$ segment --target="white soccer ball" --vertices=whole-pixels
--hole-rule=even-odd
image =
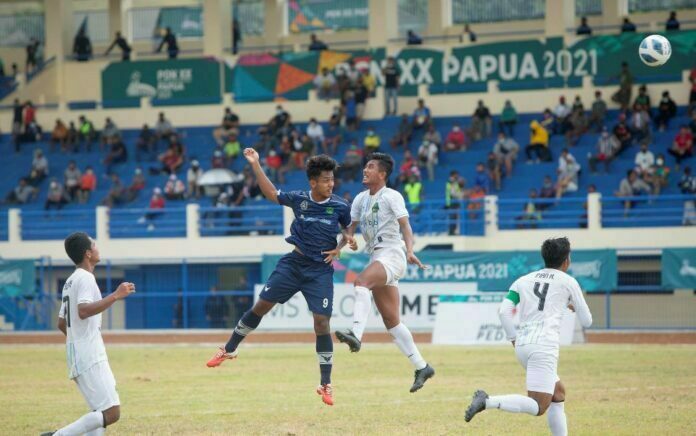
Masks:
[[[649,66],[654,67],[663,65],[668,61],[671,55],[672,51],[670,42],[664,37],[660,35],[651,35],[644,38],[639,47],[639,55],[642,62]]]

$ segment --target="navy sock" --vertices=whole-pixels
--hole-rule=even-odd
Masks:
[[[330,334],[316,335],[316,350],[319,362],[321,378],[321,384],[331,384],[331,375],[333,360],[333,342]]]
[[[240,342],[250,333],[256,328],[257,328],[262,318],[256,314],[252,310],[248,310],[239,321],[230,339],[225,346],[226,352],[232,352],[236,350]]]

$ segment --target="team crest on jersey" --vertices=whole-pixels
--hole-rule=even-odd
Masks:
[[[301,202],[300,207],[303,210],[307,210],[308,208],[308,203],[306,200]]]
[[[328,207],[326,208],[326,212],[328,215],[332,215],[334,211],[334,208],[332,207]]]
[[[376,203],[375,203],[372,208],[372,213],[377,213],[379,210],[379,205]]]

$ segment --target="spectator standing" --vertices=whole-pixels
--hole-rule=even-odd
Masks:
[[[677,18],[677,12],[675,11],[671,11],[668,19],[665,23],[665,30],[668,31],[676,31],[680,30],[680,23]]]
[[[520,148],[518,143],[511,137],[507,137],[503,131],[499,132],[497,141],[494,145],[493,150],[494,155],[500,167],[504,164],[506,177],[511,177],[513,165],[516,160]]]
[[[618,77],[619,81],[619,89],[612,97],[612,101],[620,105],[621,111],[627,111],[631,100],[633,80],[633,76],[629,69],[628,62],[622,62],[621,67],[621,71]]]
[[[492,129],[492,119],[489,108],[485,106],[482,100],[479,100],[472,118],[471,136],[474,141],[489,137]]]
[[[68,165],[64,172],[64,185],[67,192],[67,195],[70,201],[78,201],[78,192],[80,189],[80,180],[82,175],[74,160],[71,160]]]
[[[232,54],[235,55],[238,53],[240,43],[242,42],[242,30],[239,21],[235,18],[232,23]]]
[[[676,103],[672,100],[668,91],[663,91],[661,99],[658,106],[657,115],[655,119],[655,127],[659,129],[661,132],[668,128],[670,120],[675,117],[677,112],[677,108]]]
[[[316,34],[312,33],[310,36],[310,43],[308,47],[309,52],[310,51],[321,51],[328,50],[328,46],[322,41],[317,38]]]
[[[24,106],[24,140],[30,142],[36,141],[40,141],[42,136],[42,131],[41,126],[37,123],[36,116],[36,109],[31,101],[27,101]]]
[[[413,212],[416,213],[420,210],[420,206],[424,196],[424,192],[422,183],[417,176],[411,175],[408,180],[404,187],[404,192],[406,196],[407,202]]]
[[[398,108],[398,93],[399,89],[401,72],[397,65],[396,60],[393,56],[387,57],[387,62],[385,66],[382,70],[385,82],[384,86],[385,98],[385,116],[396,115]]]
[[[548,146],[549,138],[548,132],[540,125],[538,121],[534,120],[530,123],[530,143],[526,146],[525,151],[528,163],[532,163],[532,155],[536,153],[536,158],[537,162],[541,160],[542,161],[548,162],[552,160],[551,153]]]
[[[25,73],[28,74],[34,72],[37,67],[38,63],[38,54],[40,42],[36,39],[32,37],[29,43],[26,47],[26,56]]]
[[[593,174],[597,172],[597,164],[601,162],[604,164],[605,169],[605,173],[609,173],[609,166],[620,146],[619,140],[608,132],[606,128],[604,128],[596,144],[596,154],[589,156],[589,162],[590,170]]]
[[[495,153],[491,151],[489,153],[485,164],[487,168],[490,179],[493,181],[496,191],[500,191],[501,187],[501,181],[502,177],[501,170],[501,165]]]
[[[92,56],[92,45],[90,40],[82,27],[78,32],[74,39],[73,48],[73,53],[76,60],[81,62],[88,61]]]
[[[459,174],[457,170],[451,171],[445,187],[445,208],[452,211],[448,214],[449,224],[449,235],[455,235],[460,233],[460,214],[459,209],[461,209],[462,201],[466,198],[465,181]]]
[[[68,129],[68,132],[66,140],[66,151],[78,152],[78,149],[79,133],[73,121],[70,121]]]
[[[592,105],[589,123],[590,128],[594,126],[596,132],[601,131],[604,126],[607,110],[607,106],[606,102],[602,99],[602,95],[601,91],[595,91],[595,100]]]
[[[317,98],[325,100],[329,100],[336,97],[336,80],[333,74],[328,68],[323,68],[321,74],[317,76],[314,80],[314,84],[317,92]]]
[[[115,34],[115,39],[107,49],[104,54],[106,57],[114,47],[118,46],[122,52],[122,61],[130,61],[130,57],[132,49],[128,44],[125,38],[121,34],[118,30]]]
[[[199,161],[195,159],[191,161],[191,165],[187,172],[186,179],[188,187],[188,197],[191,198],[199,199],[202,193],[202,186],[198,183],[203,174],[203,171],[200,167]]]
[[[154,160],[155,156],[155,150],[154,148],[156,139],[154,134],[147,124],[143,124],[143,125],[136,141],[135,154],[136,152],[136,162],[141,162],[143,156],[147,156],[147,160]]]
[[[576,30],[576,35],[581,36],[579,35],[584,35],[591,36],[592,34],[592,30],[590,26],[588,24],[587,17],[583,16],[581,19],[581,23]]]
[[[344,95],[344,107],[343,107],[346,119],[346,128],[350,131],[355,131],[357,128],[358,120],[357,103],[354,92],[350,90],[347,90]]]
[[[86,151],[90,152],[91,150],[92,143],[95,137],[95,130],[92,122],[87,119],[83,114],[79,118],[80,125],[79,128],[79,139],[82,144],[84,141]],[[78,146],[76,149],[80,148]]]
[[[97,179],[91,166],[87,166],[85,170],[80,179],[79,191],[78,192],[78,197],[80,204],[85,204],[89,199],[91,193],[96,190],[97,183]]]
[[[668,151],[676,160],[675,170],[679,171],[681,163],[684,159],[690,158],[693,154],[693,136],[686,125],[682,125],[678,133],[675,137],[672,147]]]
[[[401,146],[404,150],[408,148],[408,145],[412,135],[413,129],[412,125],[409,119],[407,114],[403,114],[398,128],[397,132],[390,142],[391,146],[393,149]]]
[[[20,102],[19,99],[15,99],[13,105],[13,111],[12,132],[13,142],[15,145],[15,152],[19,154],[21,141],[23,126],[23,106]]]
[[[170,27],[167,27],[164,35],[156,51],[159,53],[162,49],[165,44],[167,45],[167,51],[169,59],[176,59],[178,55],[179,49],[176,37],[172,31]]]
[[[622,24],[621,29],[621,33],[635,33],[636,31],[636,25],[630,21],[629,17],[625,17]]]
[[[435,173],[434,169],[438,163],[438,147],[435,143],[425,140],[424,140],[418,150],[418,159],[421,167],[426,167],[428,174],[428,180],[432,182],[435,177]]]
[[[505,104],[500,117],[499,126],[499,130],[505,133],[509,137],[513,137],[514,133],[515,127],[518,121],[518,116],[516,110],[510,101],[506,99]]]

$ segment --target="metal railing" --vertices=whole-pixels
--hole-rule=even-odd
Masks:
[[[696,3],[692,0],[628,0],[628,5],[629,13],[653,11],[665,11],[665,15],[671,10],[696,8]]]
[[[503,21],[543,19],[545,15],[545,0],[520,0],[512,2],[507,0],[490,0],[483,2],[476,0],[452,0],[452,19],[454,24],[498,22]]]
[[[575,198],[534,198],[497,199],[498,208],[497,221],[499,229],[504,230],[546,228],[587,228],[587,213],[585,209],[587,199],[583,197]],[[534,211],[527,211],[527,206],[530,202],[534,207]]]
[[[142,208],[110,209],[108,230],[111,238],[151,238],[174,237],[186,237],[186,230],[187,224],[185,207],[173,208],[156,209]]]
[[[414,233],[428,235],[440,234],[482,236],[485,230],[485,202],[483,198],[474,200],[453,200],[448,207],[444,200],[429,200],[423,201],[416,205],[407,204],[410,216],[410,222]]]
[[[602,227],[649,227],[680,226],[690,224],[696,224],[696,212],[693,208],[696,196],[692,195],[677,195],[649,196],[618,197],[602,197],[601,219]]]
[[[28,44],[32,37],[43,43],[45,24],[44,14],[40,13],[32,13],[30,14],[4,15],[0,15],[0,46],[22,47]]]
[[[199,207],[199,227],[200,235],[205,237],[216,236],[243,235],[277,235],[283,233],[283,213],[276,205],[260,205],[256,206],[243,206],[222,208],[214,207]]]
[[[96,43],[103,43],[111,40],[112,36],[109,26],[109,14],[107,10],[93,10],[89,11],[77,11],[73,13],[73,35],[76,35],[80,29],[84,21],[86,20],[86,24],[87,34],[93,44]]]
[[[397,8],[398,18],[398,31],[400,35],[405,35],[408,30],[412,30],[420,33],[427,28],[428,22],[428,0],[399,0]]]
[[[21,228],[20,232],[22,240],[53,240],[66,238],[70,233],[78,231],[83,231],[93,235],[96,233],[96,209],[91,208],[87,209],[33,210],[20,210],[21,224]]]

